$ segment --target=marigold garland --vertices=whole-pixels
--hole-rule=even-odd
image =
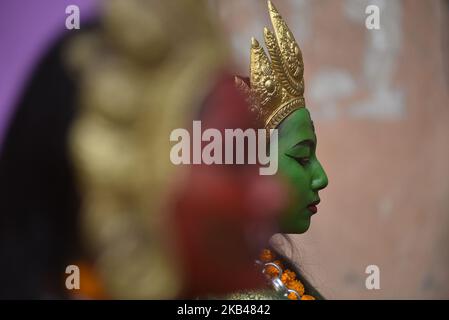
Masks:
[[[284,270],[283,266],[280,260],[275,260],[275,256],[272,251],[268,249],[264,249],[261,253],[259,258],[262,262],[267,263],[272,263],[279,267],[281,271],[281,275],[280,279],[282,282],[288,289],[296,291],[299,295],[301,300],[315,300],[314,296],[304,294],[305,292],[304,286],[296,277],[296,273],[288,269]],[[264,270],[265,274],[271,278],[279,276],[279,271],[276,267],[272,265],[267,265]],[[293,300],[298,300],[298,296],[294,292],[290,292],[287,297],[288,299]]]

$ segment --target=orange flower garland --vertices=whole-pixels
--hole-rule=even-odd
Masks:
[[[304,294],[305,292],[304,286],[296,277],[296,273],[288,269],[284,270],[282,264],[280,260],[275,260],[275,256],[270,249],[264,249],[260,255],[260,260],[264,263],[272,263],[278,266],[281,271],[281,275],[280,279],[282,282],[288,289],[296,291],[299,295],[301,300],[316,300],[313,296]],[[271,278],[279,276],[279,271],[276,267],[272,265],[267,265],[264,270],[265,274]],[[298,300],[298,296],[294,292],[290,292],[287,297],[291,300]]]

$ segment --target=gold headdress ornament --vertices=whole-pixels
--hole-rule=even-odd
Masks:
[[[303,76],[304,68],[301,50],[296,42],[292,33],[279,13],[272,3],[268,0],[268,5],[271,21],[274,29],[274,33],[265,27],[264,32],[265,43],[267,47],[271,60],[271,62],[264,50],[256,39],[252,38],[250,57],[250,88],[241,78],[235,77],[237,87],[243,91],[248,97],[251,111],[255,113],[257,120],[261,121],[266,129],[274,129],[290,114],[301,107],[305,107],[304,92],[304,81]]]

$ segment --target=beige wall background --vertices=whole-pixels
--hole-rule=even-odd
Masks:
[[[293,236],[300,253],[299,262],[316,285],[327,298],[387,298],[449,298],[449,137],[448,58],[449,2],[441,0],[273,0],[289,25],[302,49],[305,64],[306,102],[317,127],[318,142],[318,155],[328,173],[330,184],[321,194],[322,203],[307,234]],[[218,14],[232,45],[236,73],[248,74],[250,36],[254,36],[263,42],[263,26],[271,27],[265,0],[216,0],[211,3]],[[380,30],[368,30],[365,26],[365,9],[370,3],[380,7]],[[365,285],[367,265],[377,265],[380,269],[380,290],[367,290]]]

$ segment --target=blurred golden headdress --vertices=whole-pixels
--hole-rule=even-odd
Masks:
[[[83,234],[88,252],[109,296],[115,298],[156,299],[176,297],[182,287],[179,265],[172,242],[174,229],[168,224],[170,208],[170,191],[175,177],[179,180],[180,173],[168,159],[170,148],[169,134],[173,129],[185,126],[193,118],[210,89],[210,82],[222,67],[226,54],[214,22],[211,18],[206,1],[190,0],[169,1],[111,0],[105,2],[101,17],[101,27],[81,35],[73,41],[68,49],[68,64],[80,78],[79,111],[71,130],[70,147],[82,190],[83,202],[81,217]]]
[[[265,27],[264,32],[265,43],[267,47],[271,60],[271,62],[264,50],[256,39],[252,38],[250,57],[250,87],[240,78],[236,77],[236,85],[240,89],[247,95],[251,110],[267,129],[274,129],[290,114],[301,107],[305,107],[304,92],[304,81],[303,76],[304,68],[301,50],[296,42],[292,33],[279,13],[272,3],[268,0],[268,5],[271,21],[274,29],[274,33]]]

